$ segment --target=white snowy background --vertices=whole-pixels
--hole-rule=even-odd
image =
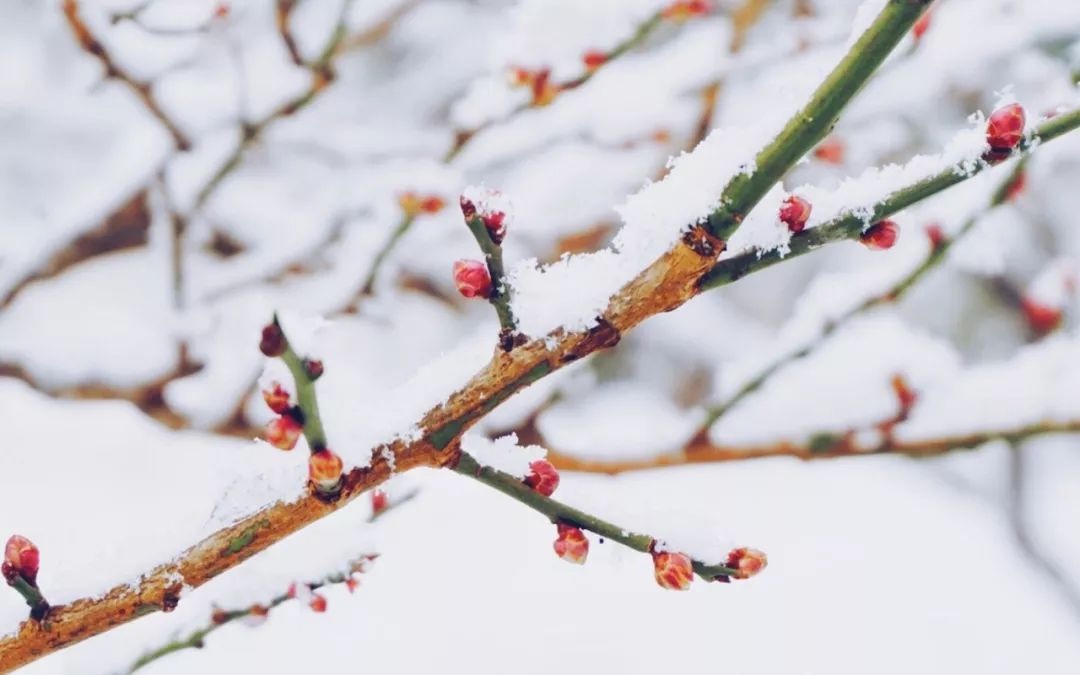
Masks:
[[[118,64],[152,91],[194,147],[179,152],[158,120],[73,39],[58,1],[6,0],[0,4],[0,371],[0,538],[23,533],[41,547],[40,587],[54,604],[101,592],[161,563],[223,524],[304,487],[305,452],[282,453],[237,431],[268,421],[256,384],[269,377],[256,337],[274,310],[310,332],[302,346],[327,364],[319,388],[331,445],[354,465],[464,383],[489,358],[498,326],[489,305],[458,298],[449,273],[453,259],[478,256],[455,202],[464,186],[482,183],[503,190],[515,207],[505,247],[523,328],[531,334],[586,325],[607,296],[713,204],[720,189],[801,102],[882,3],[850,0],[773,0],[733,54],[731,14],[743,1],[726,0],[711,17],[661,26],[636,48],[548,106],[508,116],[528,95],[507,85],[507,68],[550,66],[557,82],[577,76],[583,52],[614,47],[663,4],[660,0],[357,0],[348,5],[336,80],[300,113],[271,122],[200,208],[194,197],[241,140],[241,120],[258,120],[308,87],[311,74],[293,64],[276,30],[271,0],[233,0],[222,18],[212,0],[84,1],[81,14]],[[694,671],[745,673],[1075,672],[1080,653],[1080,436],[1062,434],[1008,444],[1002,440],[935,458],[759,459],[608,475],[565,473],[557,497],[630,527],[694,533],[706,541],[764,549],[770,567],[754,580],[670,594],[655,585],[648,556],[595,540],[586,566],[569,566],[551,553],[554,527],[526,508],[455,474],[418,470],[387,485],[391,499],[418,490],[417,497],[369,525],[366,499],[324,519],[183,598],[175,613],[153,615],[41,660],[25,673],[121,672],[145,651],[208,621],[210,606],[240,607],[274,597],[293,580],[319,578],[362,552],[381,554],[355,595],[330,588],[325,615],[287,602],[262,627],[228,625],[195,649],[157,660],[146,673],[347,671],[505,673]],[[833,334],[815,354],[781,371],[710,430],[716,444],[752,447],[871,427],[895,411],[889,378],[901,372],[920,396],[897,438],[917,440],[1080,420],[1080,300],[1066,289],[1080,267],[1080,137],[1079,133],[1039,149],[1028,166],[1026,191],[990,214],[899,304],[870,311]],[[926,223],[952,232],[984,207],[1007,168],[998,168],[900,214],[901,241],[886,253],[845,242],[774,267],[652,319],[608,352],[542,381],[490,415],[477,434],[517,428],[531,415],[553,451],[585,459],[640,459],[679,449],[694,433],[707,406],[722,400],[773,360],[812,339],[830,318],[891,286],[927,254]],[[816,204],[811,226],[981,149],[979,117],[1005,99],[1023,102],[1032,125],[1041,114],[1080,103],[1080,5],[1073,0],[939,0],[922,40],[907,39],[845,113],[835,132],[846,148],[840,165],[808,157],[783,182]],[[110,217],[141,233],[137,245],[91,257],[24,285]],[[371,295],[358,292],[400,217],[397,196],[407,190],[444,197],[447,209],[419,217],[388,258]],[[316,59],[343,9],[339,0],[302,0],[291,22],[302,55]],[[707,84],[722,82],[706,146],[675,165],[671,180],[641,191],[692,138]],[[787,235],[772,215],[784,194],[776,190],[731,245],[783,246]],[[600,225],[621,250],[556,263],[566,238]],[[1015,295],[1061,310],[1062,329],[1033,340]],[[0,631],[14,631],[27,612],[20,596],[0,592]],[[175,288],[170,208],[188,216]],[[441,161],[457,130],[492,121],[449,163]],[[921,154],[929,157],[892,172],[862,172]]]

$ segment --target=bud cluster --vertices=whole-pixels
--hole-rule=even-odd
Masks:
[[[404,215],[408,217],[415,217],[422,214],[432,215],[440,212],[445,206],[445,202],[443,198],[434,194],[429,194],[421,195],[412,191],[408,191],[398,195],[398,203]]]

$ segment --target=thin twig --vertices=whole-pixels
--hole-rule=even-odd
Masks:
[[[540,494],[512,475],[478,463],[473,457],[463,452],[454,468],[456,472],[474,479],[500,492],[546,516],[555,524],[568,524],[617,542],[633,550],[649,554],[656,550],[657,540],[651,535],[636,533]],[[712,581],[734,575],[737,571],[722,564],[708,563],[692,558],[693,570],[705,580]]]

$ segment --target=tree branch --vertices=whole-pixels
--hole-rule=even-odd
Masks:
[[[619,526],[540,494],[512,475],[478,463],[472,456],[462,452],[454,469],[458,473],[470,477],[498,491],[546,516],[555,524],[568,524],[617,542],[629,548],[644,553],[653,553],[658,541],[648,534],[635,533]],[[729,577],[735,574],[736,570],[721,564],[711,564],[692,558],[693,570],[706,581],[713,581],[720,577]]]
[[[399,473],[421,466],[442,467],[455,464],[460,454],[460,437],[478,420],[520,390],[568,364],[618,343],[620,336],[653,315],[677,308],[702,291],[702,278],[717,266],[716,255],[698,253],[703,247],[680,241],[614,295],[594,328],[584,332],[557,331],[508,352],[496,350],[490,362],[447,401],[427,412],[415,427],[422,431],[415,440],[397,440],[376,448],[370,466],[353,469],[343,477],[341,491],[333,501],[310,494],[289,503],[277,502],[215,533],[143,576],[136,585],[123,584],[99,597],[81,599],[50,612],[51,630],[45,631],[25,621],[17,634],[0,639],[0,668],[13,669],[60,648],[101,633],[148,612],[175,606],[183,587],[195,588],[299,529],[339,509],[366,490],[386,480],[393,471]],[[893,21],[910,24],[915,14],[895,11],[896,0],[884,12]],[[1062,115],[1043,142],[1072,128]],[[859,41],[854,51],[871,47],[866,40]],[[799,153],[779,152],[783,156],[798,159]],[[696,244],[712,236],[702,231]],[[1071,116],[1080,122],[1080,112]]]

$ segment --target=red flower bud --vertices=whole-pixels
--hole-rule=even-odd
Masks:
[[[311,454],[309,458],[309,478],[319,491],[331,493],[339,489],[343,471],[343,460],[329,449],[325,448]]]
[[[346,579],[344,583],[347,589],[350,594],[354,593],[359,586],[360,582],[351,576]]]
[[[324,372],[324,366],[322,360],[306,358],[302,362],[303,367],[310,380],[314,381],[321,377]]]
[[[731,576],[736,579],[747,579],[757,574],[767,566],[767,558],[766,554],[756,549],[743,547],[732,550],[729,554],[726,566],[734,569],[736,571]]]
[[[375,488],[371,493],[370,500],[371,498],[371,505],[373,514],[378,514],[385,510],[388,506],[388,498],[385,492]]]
[[[806,200],[796,195],[790,195],[782,204],[779,210],[779,217],[781,221],[787,224],[789,231],[793,233],[798,233],[804,229],[812,210],[812,205]]]
[[[222,609],[215,607],[212,611],[211,618],[211,622],[216,625],[221,625],[225,623],[229,620],[229,613]]]
[[[244,619],[244,623],[250,626],[256,626],[260,625],[266,621],[269,613],[269,608],[260,604],[255,604],[249,608],[247,616]]]
[[[20,535],[12,535],[6,543],[3,567],[3,576],[10,582],[14,580],[14,575],[19,575],[32,586],[36,586],[36,579],[39,569],[40,554],[38,548],[28,539]]]
[[[480,297],[487,298],[492,292],[492,281],[487,267],[484,263],[474,260],[457,260],[453,266],[453,275],[456,287],[461,295],[467,298]]]
[[[506,229],[505,222],[506,214],[501,211],[493,211],[482,216],[482,219],[492,241],[496,244],[500,244],[505,237]]]
[[[608,59],[607,54],[598,50],[590,50],[585,53],[582,58],[585,66],[589,71],[594,70],[602,66]]]
[[[262,330],[261,338],[259,347],[261,352],[266,356],[271,358],[281,356],[287,347],[287,343],[284,335],[280,328],[275,322],[267,325]]]
[[[1025,111],[1021,105],[1014,103],[1002,107],[994,111],[990,116],[987,123],[986,136],[987,141],[993,151],[1010,151],[1017,146],[1023,137],[1023,132],[1025,124]]]
[[[429,214],[433,214],[437,213],[443,209],[445,205],[445,201],[441,197],[434,195],[429,195],[420,201],[419,207],[420,211]]]
[[[510,86],[516,87],[530,86],[535,76],[533,72],[527,69],[519,67],[512,67],[508,70],[507,77]]]
[[[1059,327],[1062,320],[1062,311],[1057,308],[1042,304],[1025,296],[1021,301],[1021,308],[1032,331],[1039,336],[1046,335]]]
[[[545,459],[540,459],[529,464],[530,471],[529,475],[524,479],[524,483],[536,492],[549,498],[559,486],[560,478],[558,471],[550,462]]]
[[[844,163],[845,147],[842,141],[836,137],[829,137],[819,144],[814,151],[814,156],[818,159],[824,162],[838,165]]]
[[[917,401],[917,393],[910,388],[906,380],[903,376],[898,374],[893,376],[890,383],[896,397],[900,410],[900,417],[905,418]]]
[[[270,387],[262,391],[263,398],[269,408],[274,412],[280,415],[286,413],[291,407],[290,394],[280,383],[275,381]]]
[[[685,21],[695,17],[707,15],[711,10],[711,3],[707,0],[677,0],[662,10],[661,14],[663,18],[678,21]]]
[[[654,567],[655,579],[660,586],[668,590],[687,590],[693,579],[693,568],[691,559],[684,553],[664,552],[652,552]]]
[[[545,68],[536,72],[535,76],[531,84],[533,100],[532,98],[532,106],[539,107],[545,106],[551,103],[560,91],[560,87],[551,81],[551,72],[549,68]]]
[[[945,243],[946,239],[944,232],[939,224],[935,223],[930,223],[925,228],[925,232],[933,249],[938,249]]]
[[[311,610],[317,613],[322,613],[326,611],[327,607],[327,599],[322,595],[314,592],[311,599],[308,604]]]
[[[222,2],[217,4],[214,10],[213,15],[215,19],[222,20],[228,18],[230,11],[230,7],[228,3]]]
[[[860,241],[869,248],[875,250],[886,250],[892,247],[895,243],[898,237],[899,229],[898,225],[892,220],[883,220],[871,226],[860,235]]]
[[[930,27],[932,10],[927,9],[914,24],[912,29],[912,33],[915,40],[920,40],[929,28]]]
[[[276,448],[287,451],[291,450],[295,447],[302,432],[302,426],[292,415],[282,415],[270,421],[267,426],[265,432],[267,441]]]
[[[589,542],[582,530],[576,527],[560,523],[557,526],[557,538],[553,545],[555,553],[562,559],[575,564],[585,564],[589,549]]]
[[[1005,193],[1005,201],[1013,201],[1026,189],[1026,172],[1022,169],[1015,174],[1015,178],[1006,186]]]

